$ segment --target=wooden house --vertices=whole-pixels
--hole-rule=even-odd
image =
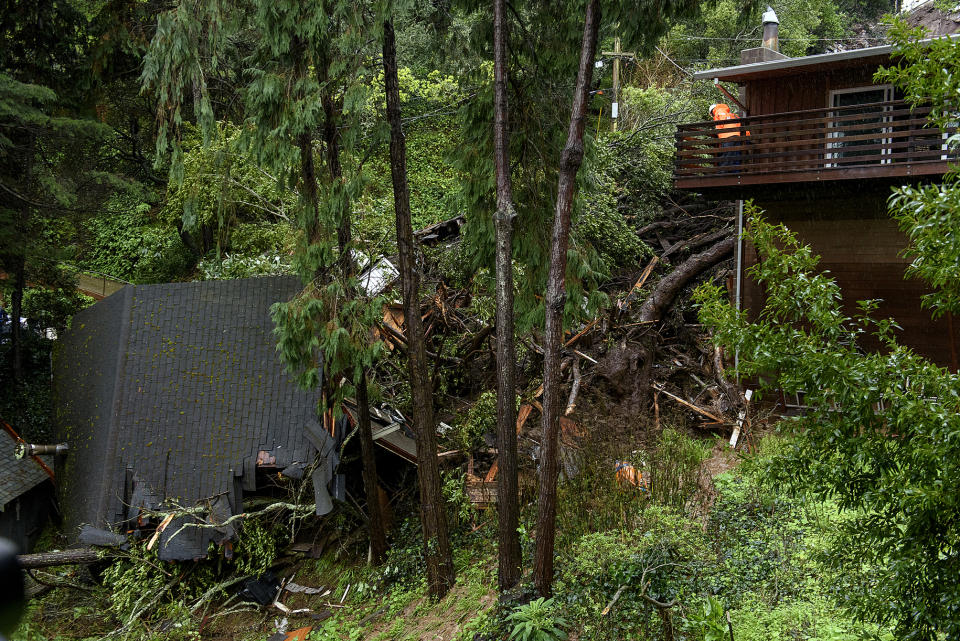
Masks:
[[[739,225],[744,224],[742,202],[751,198],[773,222],[783,222],[821,257],[820,267],[831,272],[843,291],[845,308],[852,314],[859,299],[882,299],[877,316],[895,318],[902,327],[901,342],[941,365],[957,371],[960,321],[947,315],[935,321],[921,306],[921,296],[929,291],[920,280],[904,279],[906,238],[886,212],[892,186],[940,179],[954,155],[947,150],[946,134],[926,124],[927,107],[910,108],[892,86],[875,83],[873,74],[896,54],[889,45],[790,59],[767,47],[744,51],[744,64],[696,73],[695,79],[715,82],[719,101],[735,106],[740,116],[738,144],[721,147],[713,121],[692,123],[678,128],[674,180],[676,188],[695,191],[714,197],[740,201]],[[753,248],[741,245],[737,250],[735,300],[740,307],[756,312],[762,305],[763,292],[745,273],[759,258]]]

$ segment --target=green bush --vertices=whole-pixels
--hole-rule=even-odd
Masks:
[[[597,146],[595,157],[591,161],[591,187],[585,199],[584,211],[578,213],[574,222],[575,241],[587,241],[598,254],[608,272],[619,267],[632,266],[643,257],[651,253],[649,248],[641,241],[625,218],[619,206],[619,199],[625,190],[620,181],[623,165],[621,153],[606,146]],[[660,164],[669,167],[661,158],[648,158],[646,164],[656,167]]]
[[[655,502],[665,505],[670,505],[680,509],[693,497],[698,488],[697,484],[701,465],[707,453],[699,442],[685,436],[673,429],[668,428],[663,431],[657,441],[657,447],[651,461],[651,493]]]
[[[496,409],[497,399],[495,391],[485,391],[479,397],[463,419],[456,424],[450,437],[454,446],[466,452],[472,452],[484,446],[483,434],[496,432]]]
[[[23,302],[23,316],[27,318],[33,326],[41,329],[53,328],[60,332],[67,327],[72,316],[82,309],[94,303],[94,299],[75,290],[61,290],[42,288],[29,288],[24,291]]]
[[[630,638],[662,638],[664,622],[656,608],[640,596],[645,594],[661,602],[669,602],[674,599],[682,603],[705,588],[699,573],[705,565],[713,561],[711,549],[700,525],[670,507],[651,506],[642,513],[635,529],[583,535],[570,549],[561,565],[556,589],[557,599],[564,604],[564,611],[579,624],[580,637],[599,641]],[[619,590],[620,596],[606,617],[601,613]]]
[[[295,233],[291,226],[283,222],[271,223],[258,222],[254,223],[241,223],[236,224],[230,234],[230,251],[236,254],[248,254],[279,253],[288,254],[294,250]]]
[[[285,274],[291,273],[291,267],[277,255],[261,255],[247,256],[236,254],[227,254],[219,258],[213,256],[201,260],[196,267],[201,280],[218,280],[244,278],[259,276]]]
[[[557,607],[553,599],[545,599],[541,597],[526,604],[517,606],[507,617],[507,623],[512,628],[508,639],[520,641],[563,641],[568,638],[565,629],[568,623],[557,611]]]
[[[688,632],[692,633],[694,637],[703,641],[726,641],[728,630],[724,615],[725,611],[721,601],[710,594],[703,602],[701,607],[688,616],[685,622],[685,626]]]
[[[192,270],[194,259],[174,228],[164,226],[156,221],[148,204],[117,201],[112,203],[108,211],[90,221],[89,229],[92,236],[90,246],[81,263],[82,267],[98,271],[120,279],[136,283],[169,282],[182,279]]]

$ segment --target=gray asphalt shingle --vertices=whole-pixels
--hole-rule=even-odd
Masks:
[[[272,303],[290,299],[300,288],[299,281],[291,276],[128,287],[74,316],[73,328],[63,336],[56,354],[55,383],[60,434],[71,445],[61,490],[65,523],[72,531],[84,523],[117,529],[143,505],[156,509],[163,500],[191,507],[213,501],[223,510],[222,496],[234,509],[242,503],[236,489],[255,490],[255,461],[261,444],[275,456],[278,469],[313,458],[315,451],[304,434],[304,425],[315,417],[316,394],[299,390],[284,371],[276,352],[269,310]],[[208,541],[223,535],[208,529],[204,535],[193,533],[160,550],[168,558],[193,558],[205,555]]]

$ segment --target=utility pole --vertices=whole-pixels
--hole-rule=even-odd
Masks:
[[[604,57],[613,57],[613,98],[611,116],[611,131],[616,132],[618,128],[620,75],[620,62],[621,58],[635,59],[635,53],[621,51],[621,39],[617,37],[614,44],[614,51],[601,52]]]

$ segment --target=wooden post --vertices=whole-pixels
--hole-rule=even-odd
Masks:
[[[614,51],[615,54],[613,64],[613,99],[611,119],[611,131],[616,132],[618,128],[619,102],[619,80],[620,68],[621,38],[615,38]]]

